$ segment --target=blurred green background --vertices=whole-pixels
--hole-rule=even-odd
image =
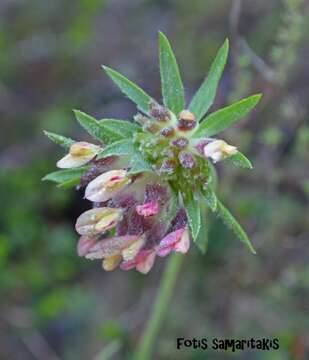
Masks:
[[[1,128],[0,159],[0,197],[2,208],[0,218],[0,359],[106,359],[114,352],[113,359],[126,359],[132,352],[148,318],[165,262],[159,260],[150,274],[144,276],[134,272],[103,273],[99,264],[78,258],[75,251],[77,238],[73,227],[77,216],[90,206],[79,192],[59,190],[52,184],[40,182],[43,175],[54,170],[56,161],[63,153],[42,135],[43,129],[86,140],[87,136],[75,123],[71,109],[78,108],[96,116],[131,119],[136,110],[103,73],[99,65],[105,64],[117,69],[141,85],[153,96],[160,100],[160,85],[157,55],[157,30],[165,31],[172,43],[181,68],[188,100],[202,80],[217,50],[227,36],[231,42],[230,58],[213,109],[256,92],[264,92],[263,102],[250,118],[224,133],[225,140],[236,145],[251,158],[256,168],[252,171],[235,169],[229,162],[218,165],[220,180],[219,193],[247,230],[258,252],[258,256],[252,256],[218,220],[210,224],[208,253],[203,257],[193,246],[185,260],[165,323],[157,343],[155,359],[309,359],[309,269],[308,173],[309,131],[308,123],[309,73],[308,61],[309,3],[304,0],[129,0],[78,0],[72,1],[0,0],[0,108]],[[217,337],[226,338],[275,337],[280,339],[280,350],[267,352],[205,353],[190,349],[176,351],[176,337]]]

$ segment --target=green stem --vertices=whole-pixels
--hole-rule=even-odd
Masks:
[[[167,310],[168,308],[168,304],[172,296],[173,290],[182,261],[184,256],[180,254],[173,254],[170,259],[168,264],[164,272],[155,302],[153,306],[152,312],[150,317],[147,323],[146,328],[143,335],[138,347],[133,357],[134,360],[147,360],[151,358],[151,353],[153,349],[154,344],[159,332]]]

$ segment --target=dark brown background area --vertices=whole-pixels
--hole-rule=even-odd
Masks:
[[[258,252],[254,257],[215,219],[209,220],[209,250],[203,257],[193,246],[185,261],[156,351],[155,359],[205,359],[205,353],[190,349],[176,352],[176,337],[220,337],[227,338],[276,337],[280,339],[280,351],[228,354],[220,353],[208,354],[213,359],[229,358],[246,359],[306,359],[309,355],[309,321],[308,172],[309,135],[308,122],[309,74],[308,67],[309,49],[307,37],[309,26],[308,2],[304,0],[262,0],[258,1],[222,0],[78,0],[74,1],[2,0],[0,4],[0,117],[1,121],[0,166],[0,359],[103,359],[107,344],[120,344],[114,359],[124,359],[132,352],[148,317],[165,262],[159,260],[151,273],[146,276],[131,272],[104,273],[99,263],[85,261],[76,256],[75,248],[77,237],[73,229],[76,217],[90,205],[81,199],[82,194],[56,189],[52,184],[42,183],[40,179],[55,168],[55,161],[62,156],[62,151],[42,135],[43,129],[85,140],[89,137],[76,125],[71,108],[81,109],[97,117],[115,117],[131,120],[136,110],[103,73],[101,63],[113,67],[138,83],[157,99],[161,98],[157,53],[157,33],[160,29],[167,34],[176,53],[189,99],[202,81],[217,50],[227,36],[231,42],[231,53],[213,109],[256,92],[264,92],[263,101],[256,112],[223,134],[224,139],[249,156],[255,167],[253,171],[234,169],[229,162],[218,165],[220,180],[219,193],[248,231]]]

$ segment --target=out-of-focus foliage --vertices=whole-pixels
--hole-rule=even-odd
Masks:
[[[254,172],[243,171],[227,164],[219,169],[223,174],[219,190],[223,203],[228,203],[240,216],[240,221],[249,232],[258,255],[247,257],[246,250],[236,244],[218,219],[211,223],[207,254],[203,257],[195,250],[187,257],[155,358],[204,359],[205,353],[190,349],[176,352],[176,337],[279,337],[281,350],[274,352],[234,353],[231,357],[242,359],[308,359],[309,318],[308,215],[308,155],[309,151],[308,104],[309,75],[308,66],[309,49],[306,35],[309,29],[309,4],[303,0],[240,1],[214,0],[160,0],[105,1],[101,0],[55,1],[5,1],[0,2],[0,114],[1,118],[0,193],[2,208],[0,219],[0,295],[0,357],[14,359],[58,358],[65,359],[102,358],[111,352],[121,360],[130,354],[149,312],[161,272],[160,266],[146,277],[133,273],[104,274],[97,265],[80,260],[75,253],[77,236],[72,231],[74,219],[89,205],[71,190],[60,190],[39,179],[52,169],[57,158],[63,154],[42,137],[42,128],[86,140],[88,135],[76,126],[70,109],[86,104],[83,110],[98,117],[132,118],[136,111],[101,72],[100,64],[111,65],[141,85],[153,98],[160,98],[155,41],[158,30],[163,30],[171,39],[187,87],[185,91],[188,99],[199,85],[219,46],[227,36],[230,40],[231,55],[212,110],[257,91],[265,94],[260,111],[253,114],[248,121],[236,125],[225,134],[230,143],[236,143],[253,162]],[[225,358],[226,354],[218,352],[210,355],[213,359]]]

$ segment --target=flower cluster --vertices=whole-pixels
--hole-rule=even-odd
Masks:
[[[76,222],[76,230],[80,237],[77,248],[78,255],[90,259],[100,259],[105,270],[109,271],[119,267],[124,270],[135,269],[142,273],[147,273],[152,267],[157,256],[164,257],[173,252],[187,253],[192,239],[200,249],[205,250],[207,241],[205,222],[207,207],[220,216],[229,227],[254,251],[250,242],[243,230],[230,213],[219,200],[215,193],[215,171],[212,164],[225,159],[232,159],[233,163],[242,167],[251,168],[251,162],[233,146],[229,145],[223,140],[212,137],[248,113],[259,101],[260,95],[252,96],[204,117],[213,101],[216,89],[227,58],[228,42],[220,49],[208,76],[186,110],[183,88],[174,54],[166,37],[160,33],[160,61],[163,97],[164,105],[160,105],[136,85],[114,70],[104,67],[105,71],[127,96],[137,104],[139,112],[134,118],[134,122],[119,120],[104,119],[99,121],[79,111],[75,112],[78,122],[94,137],[100,141],[100,145],[83,142],[77,142],[56,134],[45,133],[55,142],[67,148],[68,152],[57,164],[60,171],[48,175],[43,179],[55,181],[62,187],[77,185],[79,189],[84,189],[85,198],[92,202],[92,208],[80,215]]]
[[[77,142],[71,146],[68,154],[58,161],[57,167],[69,169],[82,166],[88,163],[94,165],[81,177],[81,183],[85,188],[85,198],[93,202],[93,208],[80,215],[76,222],[76,230],[81,236],[77,246],[78,254],[89,259],[103,259],[103,269],[109,271],[115,269],[118,265],[125,270],[134,268],[143,273],[147,273],[151,268],[157,255],[163,257],[174,251],[186,253],[190,245],[189,234],[186,215],[184,209],[176,210],[175,197],[169,185],[154,174],[140,173],[131,177],[128,173],[129,165],[120,168],[120,156],[109,157],[102,160],[96,160],[96,156],[103,149],[98,146],[84,142]],[[113,236],[105,237],[112,229],[114,233]],[[165,221],[169,216],[171,220],[170,224]],[[96,174],[93,180],[90,176]],[[103,170],[102,164],[106,164]]]

